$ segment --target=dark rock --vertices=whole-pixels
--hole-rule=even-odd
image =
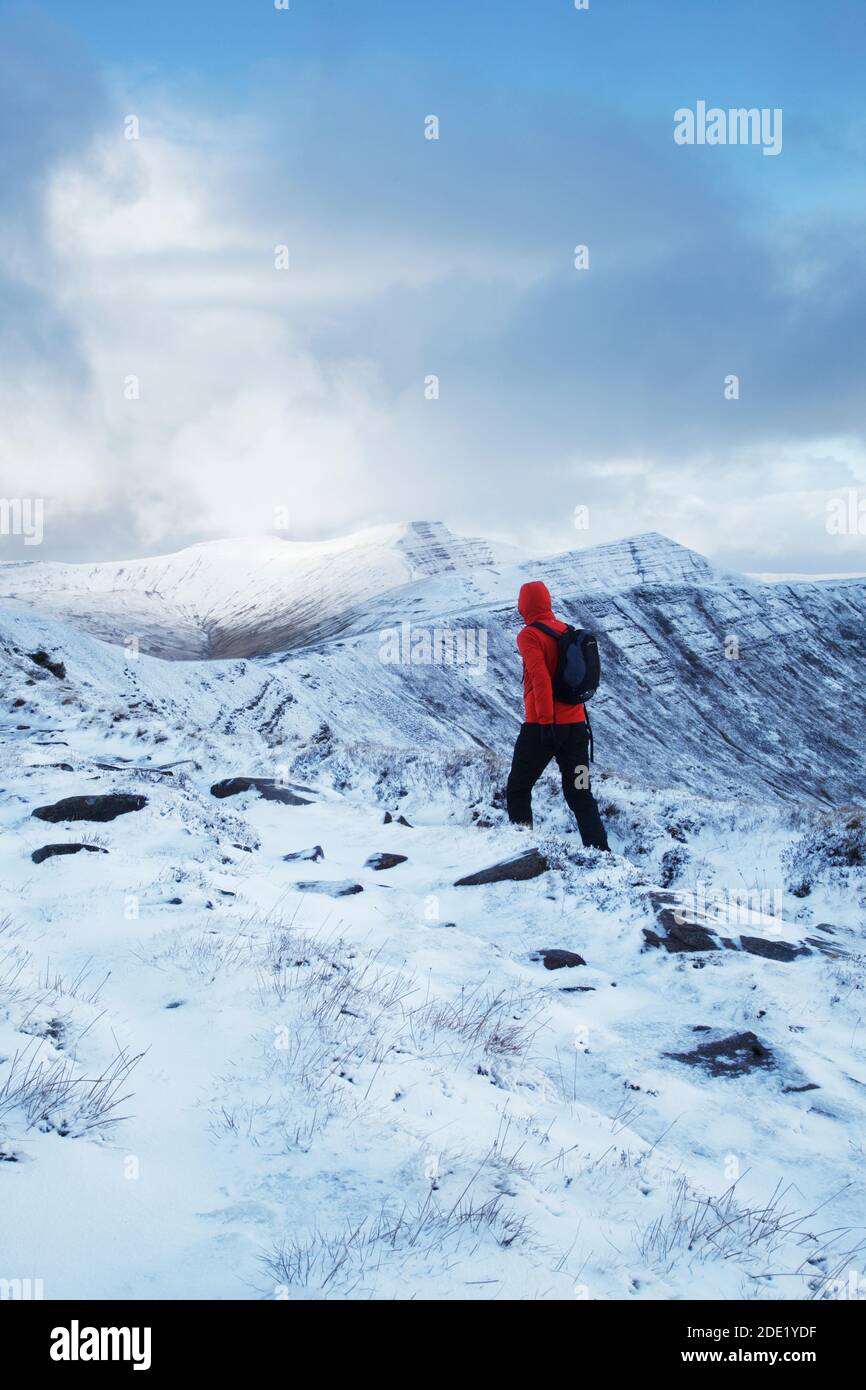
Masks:
[[[107,854],[107,850],[101,847],[76,843],[48,844],[33,852],[31,858],[34,863],[41,863],[50,857],[75,854],[81,851],[96,852]]]
[[[383,818],[383,824],[390,824],[393,822],[393,818],[390,812],[386,811]]]
[[[740,935],[740,942],[743,949],[748,953],[779,961],[791,961],[799,956],[812,954],[809,948],[803,945],[796,946],[782,940],[777,940]]]
[[[807,1083],[799,1086],[788,1085],[783,1087],[783,1093],[788,1094],[798,1094],[820,1089],[820,1086],[816,1083]]]
[[[48,671],[57,678],[62,680],[66,678],[66,670],[63,662],[53,662],[50,658],[48,653],[41,649],[36,652],[29,654],[30,658],[35,664]]]
[[[740,1075],[762,1068],[771,1068],[776,1064],[772,1052],[764,1046],[753,1032],[747,1031],[721,1039],[700,1044],[690,1052],[680,1053],[665,1052],[663,1056],[691,1065],[706,1069],[712,1076]]]
[[[586,965],[585,960],[577,953],[562,949],[542,949],[532,953],[530,958],[534,961],[543,961],[545,969],[552,970]]]
[[[298,881],[293,886],[296,891],[322,894],[336,898],[356,894],[363,891],[362,885],[354,883],[350,880],[341,881]]]
[[[408,820],[401,814],[397,819],[396,823],[407,828],[414,828]]]
[[[174,897],[166,901],[171,905],[181,905],[183,900],[179,897]]]
[[[365,863],[364,867],[379,871],[391,868],[403,862],[407,862],[407,856],[388,852],[378,852],[369,856]]]
[[[262,798],[289,805],[300,805],[311,804],[309,799],[300,797],[286,785],[279,785],[274,778],[245,777],[236,777],[222,780],[212,785],[211,794],[220,799],[236,795],[249,790],[256,790]]]
[[[643,933],[646,943],[653,947],[663,947],[670,953],[740,950],[769,959],[786,962],[811,954],[810,945],[800,943],[794,944],[777,938],[740,935],[737,940],[722,934],[722,924],[703,913],[696,913],[674,893],[655,891],[650,893],[658,929],[644,928]]]
[[[33,817],[49,822],[72,821],[86,821],[107,822],[127,813],[141,810],[147,803],[147,797],[138,794],[112,793],[108,794],[65,798],[53,804],[37,808],[31,813]]]
[[[664,946],[671,953],[720,950],[721,946],[719,939],[712,935],[706,927],[694,921],[690,922],[686,920],[677,921],[675,917],[685,918],[683,913],[675,914],[672,908],[664,908],[656,914],[659,925],[662,929],[662,935],[648,928],[642,930],[648,944],[654,947]]]
[[[595,992],[595,986],[568,986],[566,987],[560,987],[559,992],[564,993],[587,992]]]
[[[829,959],[851,959],[852,952],[835,942],[830,942],[821,938],[807,937],[805,943]]]
[[[310,848],[291,852],[283,856],[283,862],[298,861],[307,861],[318,862],[324,859],[324,853],[321,845],[317,845]]]
[[[521,881],[535,878],[546,872],[549,867],[547,860],[537,849],[530,849],[508,859],[500,861],[493,865],[456,881],[455,886],[472,886],[505,881]]]

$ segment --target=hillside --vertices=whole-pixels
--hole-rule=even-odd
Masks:
[[[551,1299],[832,1298],[863,1265],[862,1135],[866,1114],[866,1044],[861,1027],[866,896],[866,821],[862,806],[862,584],[760,583],[724,573],[660,536],[544,561],[486,563],[417,574],[351,608],[322,610],[340,634],[270,656],[195,661],[136,656],[53,615],[0,611],[0,830],[0,1179],[7,1264],[44,1277],[46,1297]],[[614,854],[582,851],[552,775],[537,788],[535,832],[508,827],[501,802],[520,691],[513,602],[518,575],[544,572],[563,612],[598,631],[606,677],[596,705],[596,787]],[[393,623],[484,632],[485,667],[383,662],[382,633]],[[798,742],[805,656],[811,670],[809,748]],[[722,654],[730,631],[741,636],[738,659]],[[497,865],[490,882],[459,883]],[[509,878],[515,856],[533,876]]]

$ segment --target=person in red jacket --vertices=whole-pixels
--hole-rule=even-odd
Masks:
[[[523,583],[518,596],[518,610],[525,624],[517,637],[517,643],[524,665],[524,693],[525,719],[517,738],[506,793],[508,816],[512,823],[532,826],[531,794],[533,787],[552,759],[556,759],[561,774],[563,795],[576,818],[583,845],[604,850],[609,848],[606,834],[589,781],[589,732],[585,709],[582,704],[566,704],[554,699],[552,684],[558,661],[558,644],[554,637],[529,624],[540,622],[560,634],[568,627],[552,613],[550,593],[542,581]]]

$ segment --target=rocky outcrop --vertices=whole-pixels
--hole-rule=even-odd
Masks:
[[[31,856],[32,862],[39,864],[52,857],[76,854],[82,851],[108,854],[107,850],[97,846],[75,843],[60,843],[46,845],[34,851]]]
[[[771,1050],[762,1043],[752,1031],[746,1031],[700,1044],[690,1051],[677,1053],[665,1052],[663,1056],[691,1066],[702,1068],[714,1076],[737,1076],[756,1070],[775,1067],[775,1060]]]
[[[549,867],[548,860],[536,849],[531,849],[457,880],[454,886],[473,886],[508,881],[521,881],[535,878],[546,872]]]
[[[147,798],[141,794],[112,793],[100,795],[69,797],[52,804],[37,808],[30,814],[34,817],[47,822],[78,821],[109,822],[122,815],[141,810],[147,803]]]
[[[295,891],[321,894],[335,898],[353,895],[363,891],[363,886],[348,880],[342,881],[299,881],[294,884]]]
[[[691,908],[685,895],[657,891],[650,894],[656,920],[656,928],[643,928],[644,939],[649,946],[663,948],[671,953],[737,950],[776,961],[789,962],[812,953],[813,945],[825,950],[824,943],[815,943],[811,937],[807,942],[791,942],[780,936],[744,934],[704,912]]]
[[[378,852],[369,856],[365,863],[365,867],[378,871],[386,870],[407,861],[407,855],[385,852]]]
[[[564,968],[572,968],[586,965],[585,960],[577,953],[562,949],[542,949],[532,953],[530,959],[534,961],[542,961],[546,969],[553,970]]]
[[[211,794],[221,799],[233,796],[254,789],[262,798],[289,805],[302,805],[311,804],[311,799],[298,796],[290,785],[277,783],[275,778],[249,777],[242,776],[222,780],[212,785]]]

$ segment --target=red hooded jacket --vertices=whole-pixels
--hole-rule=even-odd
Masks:
[[[586,722],[584,705],[563,704],[553,699],[552,680],[558,663],[558,645],[555,639],[542,631],[527,625],[540,620],[559,634],[566,630],[567,625],[556,618],[552,611],[549,591],[542,581],[524,583],[519,590],[518,609],[526,624],[517,637],[517,644],[524,663],[524,698],[526,722],[542,724],[570,724]]]

